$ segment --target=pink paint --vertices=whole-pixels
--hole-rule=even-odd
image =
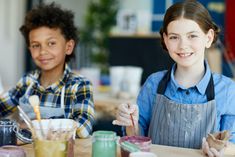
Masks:
[[[151,147],[151,139],[149,137],[139,136],[123,136],[125,137],[121,137],[121,140],[120,138],[119,143],[126,141],[130,142],[131,143],[135,144],[139,147],[141,151],[145,152],[149,152]],[[123,148],[121,148],[121,157],[129,157],[130,152],[126,150]]]
[[[10,145],[6,145],[1,147],[0,148],[0,157],[26,157],[26,155],[25,151],[21,148],[17,146]]]

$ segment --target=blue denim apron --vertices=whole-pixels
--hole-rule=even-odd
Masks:
[[[201,146],[202,138],[207,136],[207,134],[216,131],[216,104],[214,98],[214,85],[212,75],[211,76],[209,83],[207,87],[206,92],[208,102],[201,104],[179,104],[171,100],[164,95],[166,88],[170,78],[171,71],[169,70],[161,81],[157,90],[156,103],[153,107],[152,113],[152,117],[150,123],[149,130],[148,134],[154,144],[158,144],[172,146],[199,149]]]

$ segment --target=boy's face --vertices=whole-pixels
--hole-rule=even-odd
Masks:
[[[36,65],[41,68],[42,71],[48,71],[59,70],[59,71],[63,70],[64,66],[65,60],[66,55],[70,55],[72,53],[74,46],[74,41],[72,40],[66,41],[64,37],[61,33],[60,29],[44,27],[39,27],[39,28],[32,30],[29,34],[29,47],[31,54],[32,57]]]
[[[203,63],[204,59],[204,55],[205,49],[210,47],[213,40],[214,34],[213,29],[209,30],[207,34],[204,33],[200,27],[195,21],[187,19],[181,18],[180,19],[170,22],[167,28],[167,30],[168,34],[164,34],[164,40],[167,48],[172,59],[179,65],[185,67],[189,67],[194,65],[199,66]]]

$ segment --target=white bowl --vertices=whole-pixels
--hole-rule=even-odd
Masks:
[[[153,153],[149,152],[134,152],[130,154],[129,157],[157,157],[157,155]]]

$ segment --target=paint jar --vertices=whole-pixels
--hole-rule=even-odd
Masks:
[[[116,157],[116,148],[117,150],[116,141],[117,137],[115,132],[111,131],[95,131],[92,136],[92,157]]]
[[[34,143],[35,157],[46,157],[44,156],[51,157],[64,157],[73,156],[69,150],[69,148],[72,146],[69,146],[69,141],[55,140],[56,141],[48,140],[35,140]]]
[[[8,119],[3,119],[1,120],[0,121],[0,146],[7,145],[16,145],[17,139],[16,132],[17,134],[17,123],[15,121]]]
[[[0,148],[0,157],[26,157],[26,155],[25,151],[21,148],[17,146],[10,145],[6,145],[1,147]]]
[[[119,141],[119,144],[122,146],[121,142],[129,142],[136,145],[140,150],[140,151],[145,152],[150,152],[151,144],[151,139],[150,137],[140,136],[123,136],[125,137],[121,137]],[[121,147],[121,157],[129,157],[130,151],[124,147]]]
[[[33,138],[34,142],[33,143],[34,147],[35,157],[74,157],[74,146],[75,132],[77,128],[77,124],[74,120],[68,119],[44,119],[40,121],[34,120],[32,121],[34,128],[34,133],[35,131]]]

